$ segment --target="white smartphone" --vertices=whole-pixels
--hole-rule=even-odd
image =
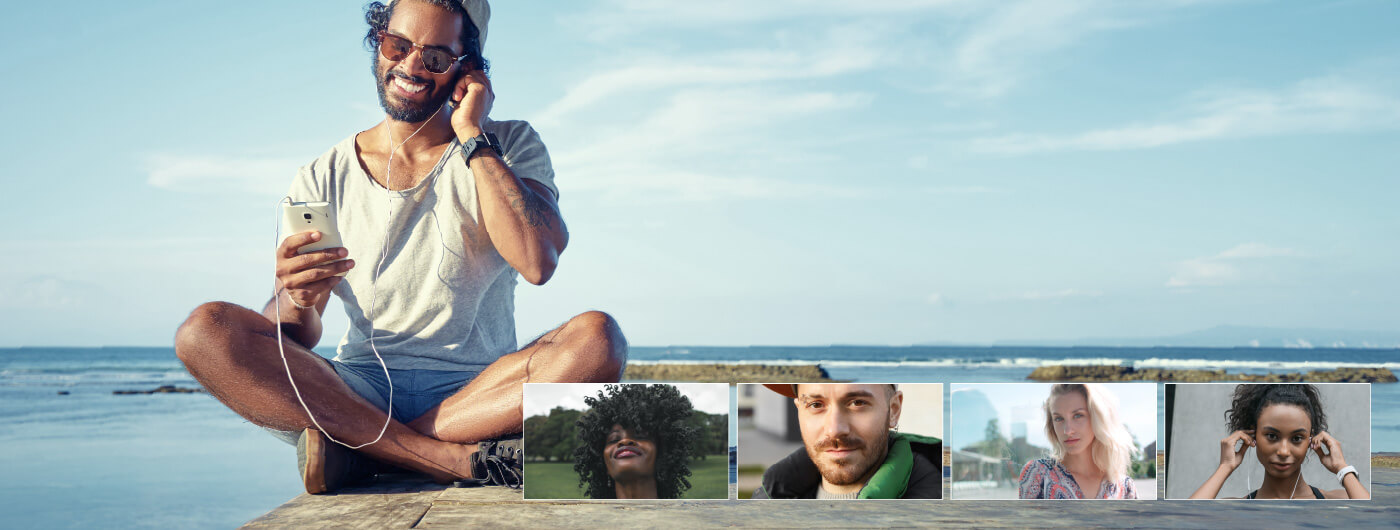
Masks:
[[[282,233],[287,237],[300,233],[314,230],[322,234],[321,239],[298,248],[298,254],[339,247],[343,246],[339,232],[335,210],[329,202],[294,202],[289,204],[283,204]],[[336,276],[344,276],[347,272],[341,272]],[[347,258],[334,261],[342,261]]]

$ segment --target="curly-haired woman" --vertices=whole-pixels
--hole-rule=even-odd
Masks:
[[[1259,488],[1247,494],[1246,499],[1370,499],[1369,493],[1359,479],[1354,467],[1347,465],[1339,441],[1326,432],[1327,422],[1318,390],[1309,384],[1241,384],[1235,388],[1230,409],[1225,413],[1226,425],[1231,434],[1220,441],[1220,463],[1217,470],[1189,497],[1195,499],[1215,499],[1226,480],[1245,460],[1245,454],[1249,448],[1255,448],[1258,460],[1265,467],[1265,476]],[[1302,466],[1310,451],[1315,452],[1320,462],[1328,471],[1337,474],[1344,488],[1324,491],[1307,483],[1302,476]]]
[[[574,468],[588,497],[596,499],[659,499],[676,498],[691,487],[689,463],[699,446],[699,433],[689,422],[694,410],[689,399],[672,385],[608,385],[595,396],[584,398],[589,408],[575,424],[580,445],[574,453]]]

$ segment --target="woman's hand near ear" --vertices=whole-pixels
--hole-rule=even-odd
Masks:
[[[1318,455],[1320,463],[1329,471],[1335,474],[1343,468],[1347,466],[1342,450],[1340,442],[1324,430],[1312,438],[1310,448]],[[1327,452],[1322,451],[1324,446],[1327,448]]]
[[[1234,432],[1220,441],[1220,463],[1216,470],[1189,498],[1194,499],[1215,499],[1227,478],[1243,463],[1245,452],[1255,445],[1253,430],[1240,430]],[[1235,449],[1238,443],[1239,448]]]

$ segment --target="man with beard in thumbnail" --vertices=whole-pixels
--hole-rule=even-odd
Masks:
[[[903,394],[892,384],[831,384],[765,384],[768,388],[795,401],[804,447],[765,470],[761,486],[752,494],[755,499],[847,499],[942,498],[941,439],[897,432],[900,415],[903,411]]]
[[[343,246],[301,254],[297,250],[322,238],[311,231],[289,235],[276,250],[276,294],[260,313],[228,303],[212,302],[197,307],[176,334],[176,353],[196,380],[235,412],[298,446],[299,468],[308,493],[329,492],[387,466],[416,470],[439,482],[517,476],[522,390],[524,382],[618,382],[626,359],[626,343],[615,320],[600,311],[582,313],[517,350],[513,295],[518,276],[537,286],[549,280],[568,241],[548,152],[535,130],[525,122],[488,118],[495,97],[482,54],[490,11],[486,0],[394,0],[366,7],[366,42],[384,119],[373,127],[351,135],[296,173],[288,196],[294,202],[328,202],[335,211]],[[331,362],[312,352],[322,335],[321,315],[333,293],[341,299],[351,323]]]

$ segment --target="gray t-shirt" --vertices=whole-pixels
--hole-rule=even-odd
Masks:
[[[390,192],[376,182],[359,166],[354,134],[300,170],[288,193],[294,202],[328,201],[336,211],[339,233],[355,266],[332,291],[342,300],[351,325],[337,347],[337,360],[348,363],[377,363],[369,341],[372,317],[375,346],[391,369],[479,370],[516,348],[514,297],[517,273],[498,253],[484,227],[474,176],[456,139],[435,167],[415,188]],[[558,195],[549,154],[535,131],[525,121],[488,121],[483,129],[497,135],[504,150],[503,158],[518,178],[537,180]],[[368,310],[373,297],[375,311]],[[380,266],[381,251],[387,251]]]

